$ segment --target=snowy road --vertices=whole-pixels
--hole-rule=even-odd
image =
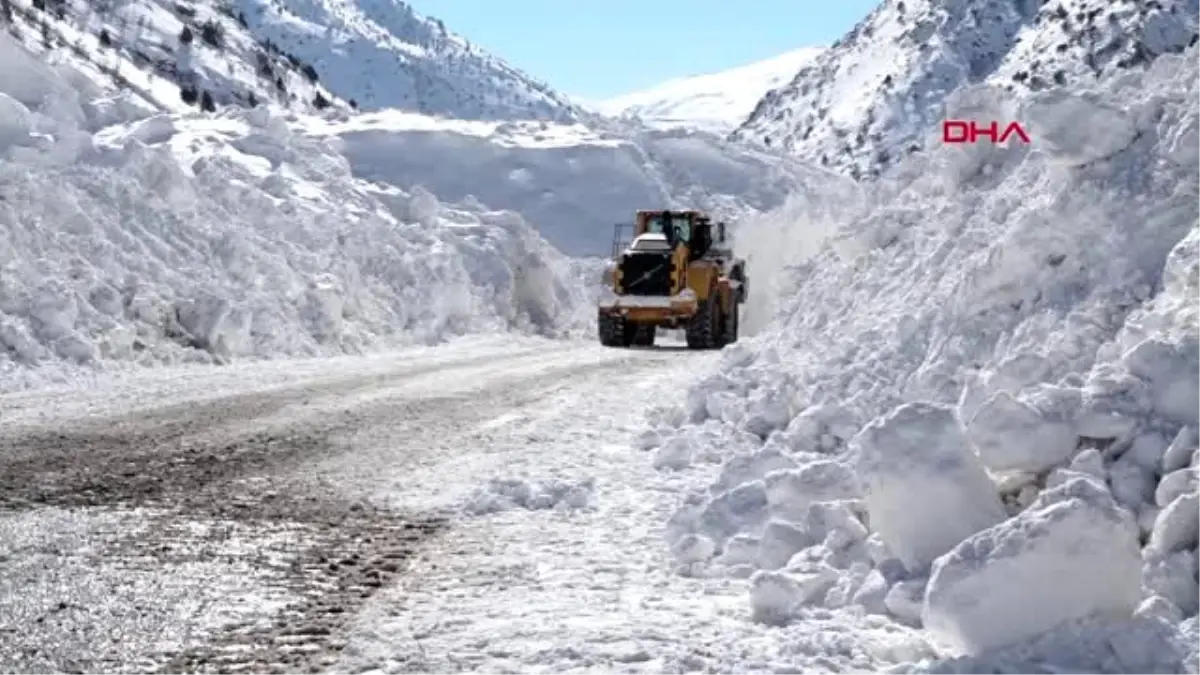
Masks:
[[[673,349],[613,352],[588,344],[482,339],[382,356],[240,366],[235,369],[174,369],[0,398],[0,669],[7,671],[150,669],[183,670],[573,670],[773,670],[801,665],[818,669],[868,668],[909,637],[891,626],[850,625],[836,615],[815,616],[802,632],[767,629],[748,622],[744,588],[733,581],[688,579],[671,573],[660,529],[686,486],[682,476],[660,475],[631,443],[647,408],[677,401],[685,384],[716,357]]]

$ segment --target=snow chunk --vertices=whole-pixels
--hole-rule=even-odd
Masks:
[[[1009,520],[971,536],[934,563],[922,610],[924,625],[954,647],[970,654],[1031,638],[1062,623],[1097,616],[1130,617],[1141,597],[1141,567],[1136,526],[1098,482],[1078,474],[1056,488],[1043,492],[1029,509]]]
[[[1171,601],[1180,611],[1189,616],[1196,615],[1200,607],[1200,585],[1197,581],[1197,551],[1179,551],[1160,558],[1147,560],[1142,569],[1143,583],[1147,590]]]
[[[786,518],[798,519],[803,517],[809,505],[814,502],[857,498],[862,495],[857,477],[849,466],[841,462],[833,460],[820,460],[803,465],[797,469],[776,470],[766,475],[765,482],[768,501],[773,515]]]
[[[759,622],[778,625],[783,624],[793,617],[798,609],[805,604],[816,602],[838,579],[837,571],[825,565],[815,564],[799,570],[775,571],[760,570],[750,577],[750,599],[752,619]]]
[[[1200,498],[1195,492],[1178,496],[1158,513],[1146,550],[1149,557],[1160,557],[1174,551],[1196,546],[1200,527]]]
[[[1069,421],[1042,411],[1006,392],[1001,391],[988,400],[973,417],[967,427],[967,433],[985,465],[992,470],[1020,470],[1034,472],[1043,471],[1066,461],[1075,449],[1077,440],[1076,429]]]
[[[495,513],[517,509],[533,510],[562,509],[570,510],[589,508],[594,489],[594,480],[590,478],[574,482],[554,480],[543,482],[533,482],[523,479],[514,478],[510,479],[493,479],[484,487],[475,490],[469,497],[465,508],[468,513],[479,515]]]
[[[1054,89],[1046,92],[1040,92],[1022,106],[1021,119],[1028,119],[1032,136],[1037,138],[1038,148],[1059,160],[1072,165],[1082,165],[1108,157],[1129,146],[1138,133],[1134,122],[1119,110],[1090,99],[1070,93],[1063,89]],[[1104,133],[1095,133],[1098,128]]]
[[[976,457],[970,452],[968,443],[950,407],[926,403],[904,404],[865,428],[851,441],[858,452],[858,472],[865,482],[866,501],[872,529],[878,532],[888,548],[911,569],[921,569],[968,536],[1002,520],[1006,514],[994,486]]]

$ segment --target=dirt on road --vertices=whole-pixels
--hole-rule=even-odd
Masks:
[[[316,672],[337,662],[352,620],[377,590],[393,584],[417,550],[434,545],[451,522],[447,512],[402,510],[370,499],[379,482],[403,480],[405,467],[433,454],[454,451],[453,438],[492,416],[530,404],[530,391],[588,372],[621,368],[626,355],[583,352],[568,347],[515,350],[505,354],[450,353],[445,359],[410,358],[356,373],[323,372],[278,386],[257,384],[249,373],[246,384],[223,393],[205,391],[203,383],[167,400],[107,406],[100,391],[84,408],[30,414],[30,398],[0,398],[0,672]]]

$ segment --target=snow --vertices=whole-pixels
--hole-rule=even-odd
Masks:
[[[5,199],[0,208],[0,371],[4,388],[20,388],[33,378],[64,377],[79,366],[220,362],[238,358],[355,353],[390,345],[435,341],[463,333],[498,330],[567,334],[591,327],[583,270],[549,246],[519,215],[470,205],[445,205],[427,193],[369,184],[355,178],[337,148],[294,132],[283,114],[261,107],[252,111],[234,109],[216,117],[154,116],[140,107],[132,118],[114,124],[89,122],[83,95],[63,75],[64,66],[48,65],[0,35],[8,146],[0,166]]]
[[[360,109],[370,111],[390,109],[474,120],[537,120],[578,121],[586,117],[582,110],[546,85],[450,31],[437,19],[418,15],[407,3],[396,1],[287,0],[279,3],[262,0],[237,0],[232,4],[245,15],[250,33],[273,42],[313,66],[334,93],[345,100],[355,100]]]
[[[1104,616],[1123,618],[1131,616],[1141,596],[1141,564],[1136,527],[1128,513],[1121,510],[1101,484],[1082,475],[1041,493],[1033,504],[1012,519],[966,538],[935,563],[926,589],[922,613],[923,625],[944,641],[964,652],[974,654],[1030,639],[1065,622]]]
[[[29,0],[14,0],[14,33],[30,47],[69,68],[62,74],[76,86],[94,90],[119,90],[138,105],[165,112],[183,113],[197,108],[181,99],[181,89],[194,88],[198,97],[206,91],[217,107],[257,103],[312,111],[318,94],[333,104],[338,100],[318,82],[311,81],[300,72],[304,64],[274,50],[244,29],[227,7],[211,3],[169,2],[165,0],[124,0],[116,2],[49,1],[46,12],[37,11]],[[193,33],[192,43],[184,43],[181,36],[185,28]]]
[[[819,47],[805,47],[786,52],[771,58],[718,72],[674,79],[644,90],[621,95],[598,102],[591,107],[606,115],[638,118],[649,127],[661,129],[685,128],[724,134],[731,132],[748,117],[759,100],[769,91],[786,83],[823,50]]]
[[[964,539],[1004,519],[1003,507],[979,458],[973,454],[950,407],[911,403],[902,406],[867,426],[851,442],[852,452],[857,453],[857,471],[866,485],[866,502],[873,530],[879,533],[884,544],[913,572],[921,571]]]
[[[936,655],[893,666],[893,672],[1029,672],[1049,669],[1091,672],[1178,672],[1193,659],[1198,580],[1196,448],[1200,361],[1198,163],[1192,144],[1199,122],[1195,47],[1140,68],[1106,74],[1088,86],[1032,92],[1019,105],[1031,128],[1061,129],[1053,144],[1003,147],[943,147],[915,153],[880,181],[858,184],[817,173],[781,210],[743,222],[734,246],[756,272],[746,321],[754,334],[724,351],[719,370],[698,380],[673,416],[679,428],[658,428],[643,440],[655,450],[693,458],[659,468],[705,485],[681,498],[665,532],[668,550],[688,536],[712,541],[709,560],[690,558],[684,572],[748,581],[747,603],[760,622],[796,627],[818,612],[862,612],[923,630]],[[1002,118],[1011,101],[989,84],[962,87],[947,99],[951,105]],[[812,508],[852,515],[861,527],[813,528]],[[1077,141],[1102,135],[1094,124],[1122,131],[1093,148]],[[830,482],[797,480],[808,472]]]
[[[1031,133],[1033,145],[1069,144],[1078,151],[1072,159],[1082,164],[1124,147],[1135,124],[1109,116],[1110,109],[1093,101],[1054,106],[1063,114],[1052,116],[1023,104],[1033,94],[1052,95],[1057,87],[1087,87],[1113,74],[1142,72],[1157,56],[1179,53],[1197,40],[1198,6],[1193,0],[1063,0],[1055,2],[979,3],[966,0],[906,0],[882,3],[847,34],[809,62],[789,82],[765,94],[733,136],[755,144],[784,149],[811,162],[861,178],[881,175],[921,148],[926,150],[941,142],[940,123],[946,119],[971,119],[981,123],[1018,121]],[[1002,90],[1012,106],[993,115],[955,114],[949,97],[964,86],[989,83]],[[1181,151],[1196,152],[1195,141],[1179,145]]]
[[[432,453],[416,467],[380,480],[379,496],[409,506],[439,504],[463,514],[413,561],[402,581],[377,593],[353,624],[339,662],[331,668],[339,672],[485,671],[490,672],[686,672],[875,671],[900,658],[917,659],[931,654],[915,631],[882,619],[864,620],[852,613],[813,615],[800,625],[772,626],[753,621],[744,597],[746,581],[672,572],[713,555],[714,542],[699,535],[680,539],[672,552],[662,547],[664,523],[679,493],[691,483],[676,473],[647,470],[648,452],[629,450],[646,411],[654,409],[717,361],[712,353],[615,352],[590,345],[558,356],[611,362],[613,368],[543,383],[520,394],[537,396],[536,405],[515,406],[479,432],[453,437],[469,451]],[[551,496],[587,485],[588,504],[574,507]],[[510,495],[506,508],[477,510],[478,496],[485,493]],[[609,386],[618,372],[623,386]]]
[[[777,207],[813,173],[813,169],[773,153],[746,148],[707,134],[654,131],[622,126],[612,128],[534,121],[495,122],[438,118],[395,110],[338,119],[307,118],[297,124],[311,138],[335,140],[357,177],[410,189],[418,185],[445,200],[481,203],[519,213],[552,244],[570,256],[607,256],[611,253],[613,224],[630,222],[636,210],[674,206],[707,209],[719,218],[735,218]]]

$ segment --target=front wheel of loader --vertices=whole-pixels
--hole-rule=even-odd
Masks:
[[[739,308],[735,301],[730,312],[725,318],[724,326],[723,343],[727,345],[738,342],[740,326]]]
[[[686,341],[689,349],[713,349],[720,348],[721,309],[715,293],[710,293],[709,297],[701,304],[697,312],[689,322],[686,328]]]
[[[630,347],[634,334],[626,320],[622,317],[604,313],[600,313],[598,317],[598,334],[600,343],[607,347]]]

